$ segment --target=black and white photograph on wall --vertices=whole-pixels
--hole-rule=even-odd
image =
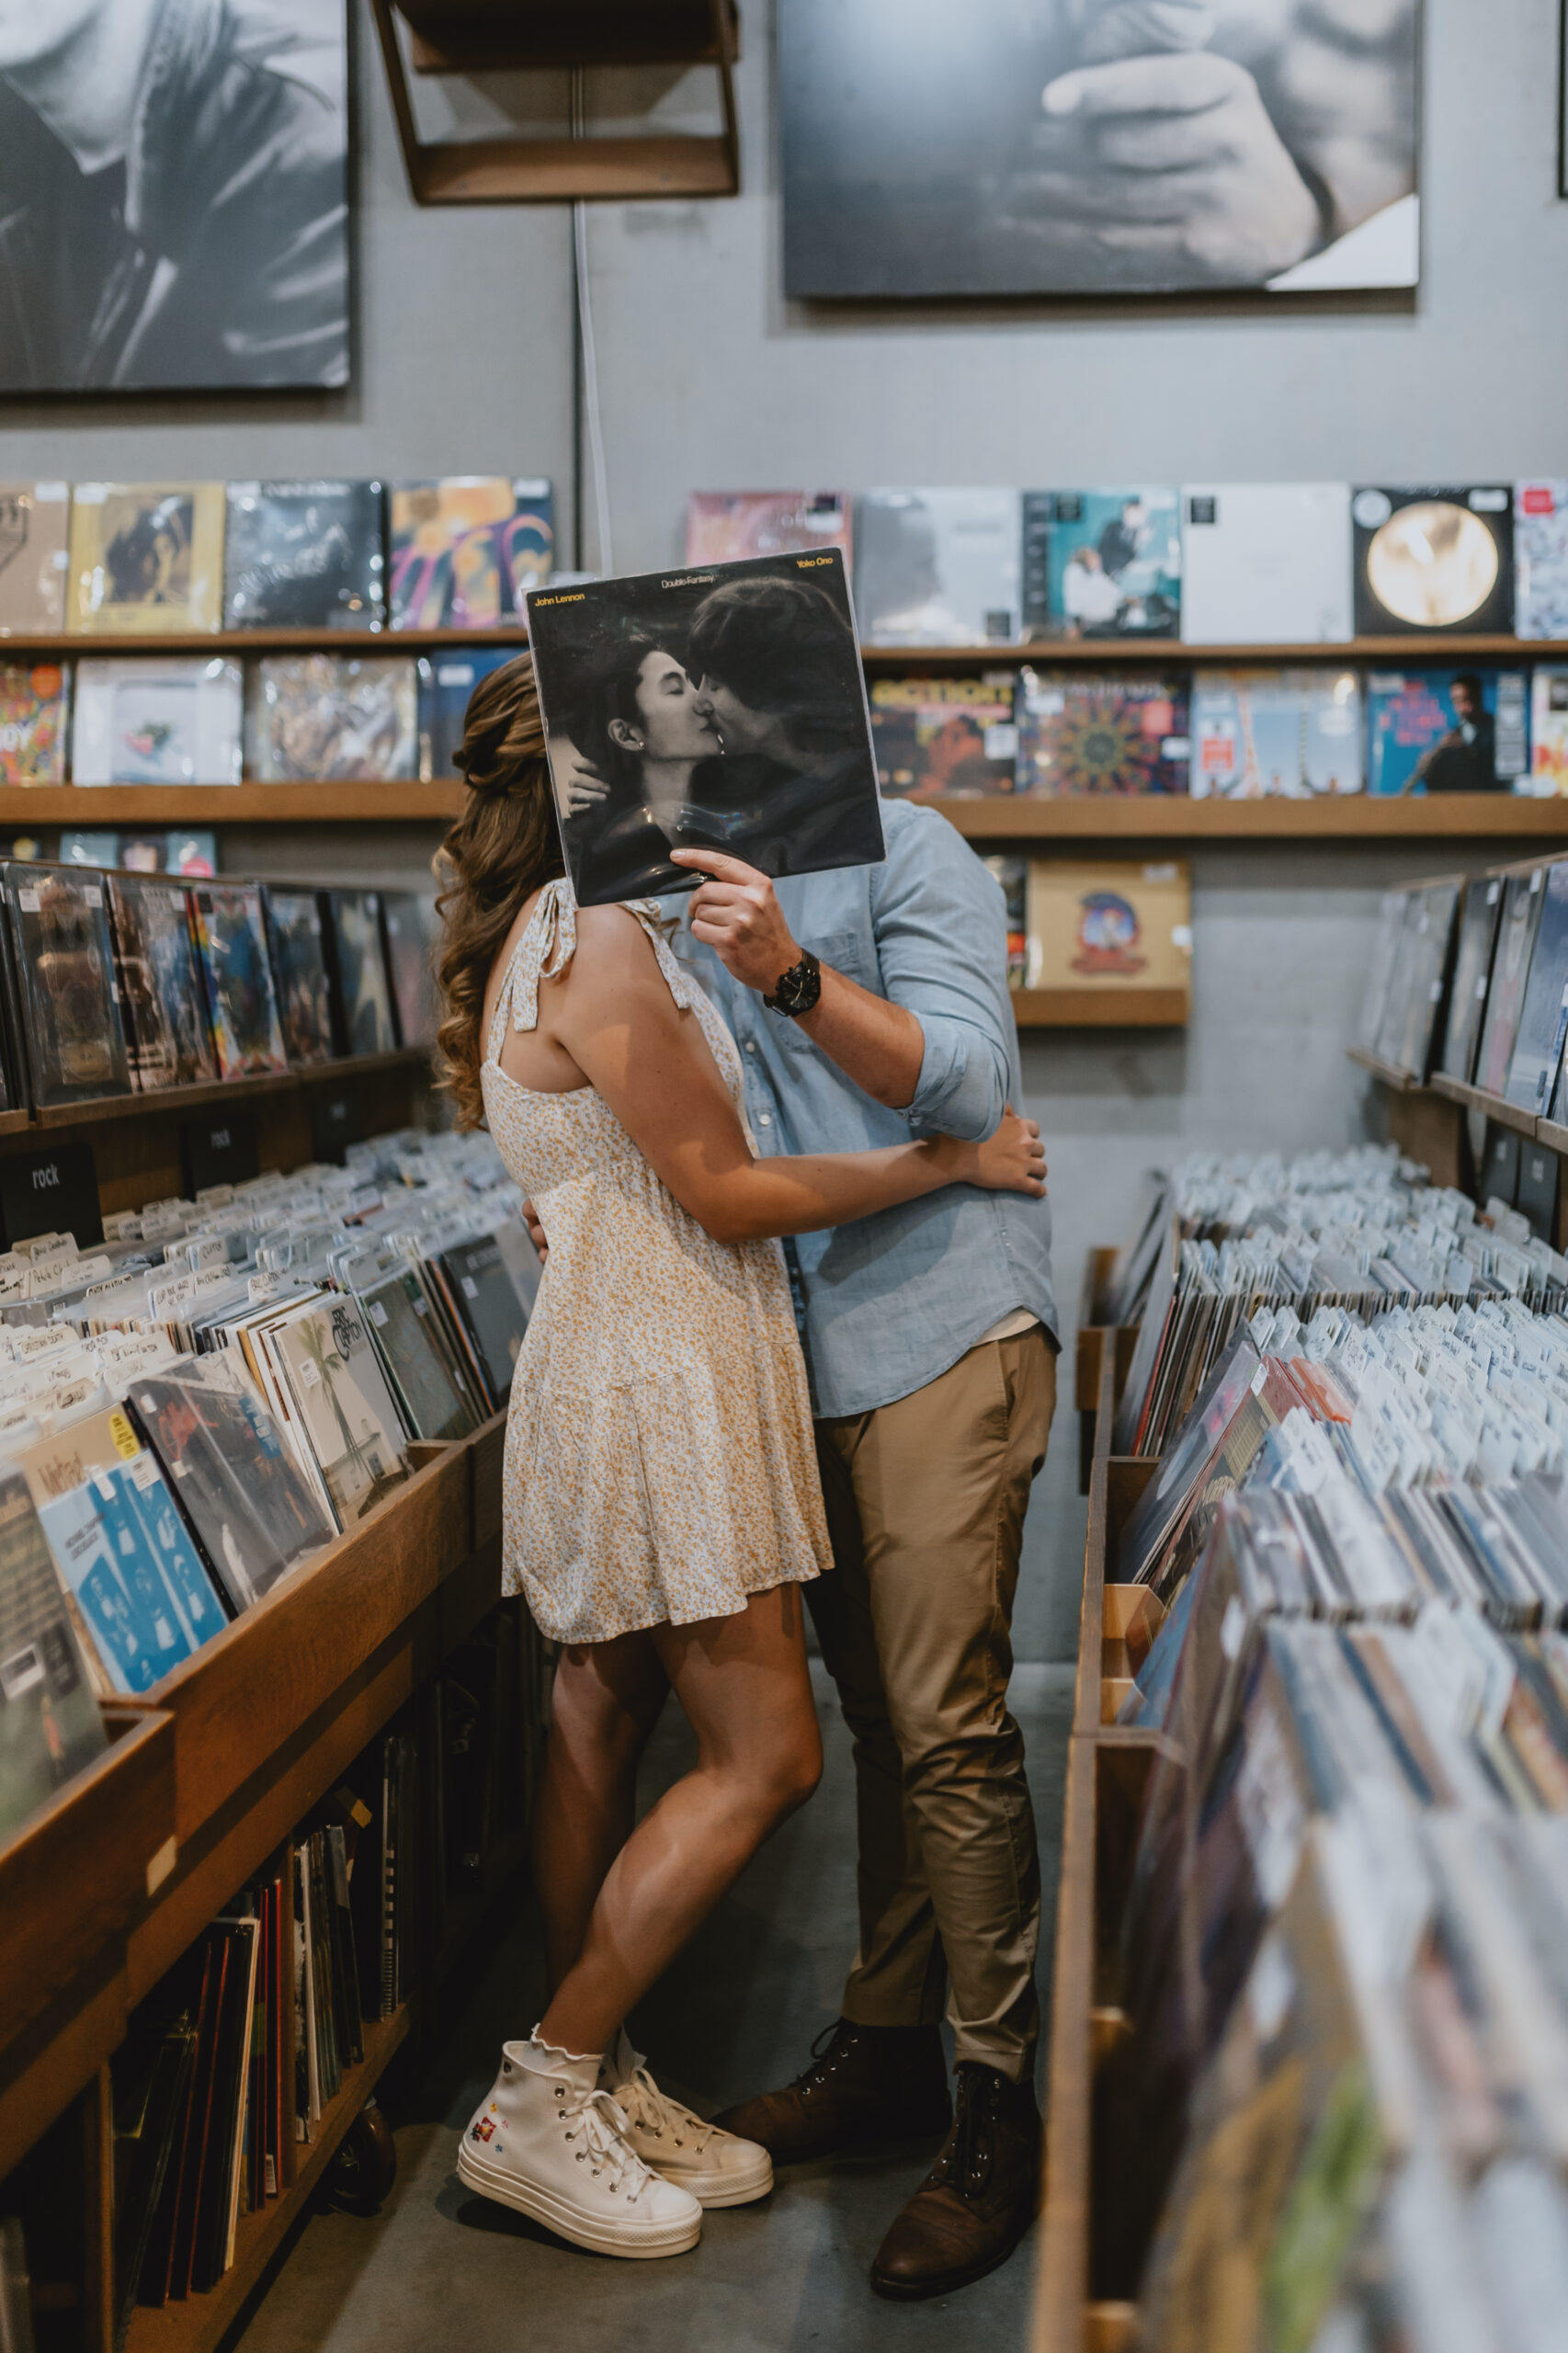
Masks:
[[[0,0],[0,394],[336,387],[349,381],[348,126],[346,0]]]
[[[843,551],[835,549],[529,593],[526,602],[551,775],[570,874],[580,904],[604,904],[693,889],[704,877],[669,862],[673,848],[717,849],[774,877],[880,862],[884,855],[874,752]]]
[[[1414,287],[1418,280],[1418,0],[972,0],[947,8],[893,0],[778,0],[786,294],[802,300],[1149,293],[1254,289],[1286,293]]]

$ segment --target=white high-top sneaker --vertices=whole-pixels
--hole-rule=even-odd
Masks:
[[[599,2082],[601,2061],[596,2056],[576,2058],[532,2039],[504,2044],[500,2074],[462,2135],[457,2170],[465,2185],[540,2222],[571,2243],[593,2251],[627,2257],[656,2257],[686,2252],[699,2244],[702,2209],[691,2194],[651,2171],[631,2143],[623,2113]]]
[[[641,2159],[667,2182],[678,2186],[706,2208],[723,2208],[749,2203],[768,2194],[774,2182],[771,2156],[762,2146],[717,2129],[659,2088],[623,2028],[607,2052],[600,2081],[627,2120],[627,2138]]]

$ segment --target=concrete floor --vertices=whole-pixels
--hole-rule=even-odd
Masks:
[[[1023,2347],[1035,2263],[1032,2236],[1005,2269],[945,2302],[892,2307],[872,2296],[865,2275],[882,2232],[930,2161],[919,2152],[897,2161],[793,2168],[761,2206],[710,2215],[698,2250],[664,2263],[634,2264],[580,2255],[517,2216],[463,2190],[453,2170],[458,2136],[493,2075],[501,2040],[528,2031],[539,2009],[539,1945],[524,1907],[499,1927],[486,1964],[417,2081],[403,2083],[388,2108],[398,2131],[399,2176],[391,2200],[374,2221],[319,2211],[304,2225],[240,2340],[244,2353],[406,2353],[437,2346],[528,2347],[529,2352],[771,2353],[812,2346],[864,2353],[983,2345],[992,2353]],[[853,1789],[848,1745],[824,1677],[818,1687],[828,1764],[818,1795],[765,1849],[636,2018],[637,2038],[664,2080],[704,2110],[787,2079],[805,2063],[812,2037],[832,2019],[853,1941]],[[1071,1704],[1071,1668],[1033,1665],[1017,1670],[1014,1704],[1027,1739],[1047,1876],[1040,1991],[1048,1998],[1062,1780]],[[656,1736],[647,1772],[650,1794],[684,1768],[689,1736],[673,1707]]]

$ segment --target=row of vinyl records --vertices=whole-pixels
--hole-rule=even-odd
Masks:
[[[1119,1719],[1161,1735],[1141,1804],[1114,1967],[1127,2029],[1098,2085],[1093,2209],[1095,2293],[1137,2297],[1136,2344],[1169,2350],[1226,2346],[1385,2353],[1528,2353],[1559,2342],[1568,2281],[1568,1507],[1561,1441],[1568,1427],[1568,1317],[1494,1281],[1350,1306],[1327,1302],[1310,1259],[1283,1264],[1278,1236],[1333,1252],[1345,1237],[1464,1229],[1456,1196],[1424,1202],[1415,1171],[1360,1154],[1179,1166],[1158,1204],[1163,1236],[1221,1229],[1225,1246],[1261,1245],[1256,1280],[1235,1272],[1232,1326],[1191,1384],[1106,1574],[1151,1586],[1167,1605]],[[1176,1330],[1153,1285],[1143,1319],[1158,1341],[1131,1373],[1122,1431],[1146,1432],[1149,1394]],[[1199,1278],[1181,1244],[1180,1294]]]
[[[1540,639],[1568,634],[1568,482],[1544,479],[1511,483],[1353,486],[1343,483],[1127,484],[1075,489],[937,488],[812,492],[694,492],[687,502],[686,559],[689,567],[837,547],[852,559],[861,633],[869,643],[982,644],[1055,636],[1178,638],[1193,643],[1344,642],[1354,635],[1463,628]],[[525,593],[554,576],[552,487],[544,480],[464,476],[384,486],[380,481],[0,484],[7,560],[0,574],[0,634],[198,632],[227,628],[520,628]]]
[[[1481,665],[1467,668],[1218,670],[1109,674],[1028,666],[962,676],[873,676],[868,689],[877,776],[884,795],[925,801],[993,794],[1183,793],[1217,799],[1501,790],[1548,797],[1568,790],[1568,668]],[[246,775],[260,782],[439,779],[453,774],[469,699],[480,679],[514,654],[494,646],[416,657],[317,653],[263,656],[248,666],[231,657],[133,656],[0,663],[0,784],[235,786]]]
[[[429,1136],[408,1131],[350,1147],[344,1169],[313,1167],[105,1220],[105,1245],[85,1256],[68,1235],[46,1235],[0,1257],[0,1833],[15,1826],[104,1745],[97,1700],[146,1692],[342,1530],[358,1523],[410,1475],[410,1444],[460,1438],[505,1405],[540,1272],[501,1159],[487,1137]]]
[[[1568,1114],[1562,1052],[1568,1031],[1568,861],[1528,860],[1471,878],[1449,877],[1385,893],[1359,1029],[1360,1047],[1376,1060],[1423,1084],[1437,1071],[1503,1099],[1531,1115],[1559,1120]]]
[[[437,926],[434,898],[415,893],[298,889],[238,881],[199,881],[33,861],[0,861],[0,1107],[40,1108],[132,1092],[275,1074],[331,1060],[433,1046],[436,1017],[431,956]]]

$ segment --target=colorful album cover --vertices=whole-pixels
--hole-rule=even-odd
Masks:
[[[687,494],[686,564],[688,568],[767,555],[806,553],[835,545],[844,550],[847,565],[852,560],[852,497],[844,491],[727,492],[698,491]]]
[[[1010,642],[1020,633],[1020,493],[1012,489],[873,490],[860,498],[855,527],[855,608],[862,638],[869,644],[954,645]]]
[[[187,890],[162,878],[119,873],[107,879],[131,1073],[137,1086],[148,1090],[178,1084],[210,1083],[221,1075],[208,1021],[206,994],[198,962]]]
[[[252,765],[257,779],[269,782],[403,779],[415,776],[416,748],[416,693],[414,663],[406,657],[362,657],[315,654],[264,658],[257,666],[257,690],[253,710]]]
[[[1513,491],[1507,484],[1450,487],[1358,487],[1352,496],[1355,573],[1354,620],[1358,636],[1456,631],[1511,634],[1514,627],[1514,563]]]
[[[1181,636],[1190,644],[1341,643],[1353,636],[1350,491],[1342,483],[1187,484],[1182,491]]]
[[[390,492],[390,611],[392,629],[484,629],[523,626],[523,599],[528,590],[543,585],[553,569],[552,486],[547,480],[496,477],[450,477],[397,485]]]
[[[228,629],[272,628],[379,630],[385,621],[384,563],[382,548],[382,484],[376,480],[231,483],[227,487],[224,617]]]
[[[63,829],[60,837],[60,862],[117,868],[139,874],[166,873],[187,878],[210,878],[217,873],[216,834],[206,829],[123,833],[114,830]]]
[[[317,892],[267,886],[265,895],[280,1023],[288,1059],[295,1065],[331,1060],[334,1051],[332,1007],[320,898]]]
[[[1018,733],[1017,790],[1052,795],[1187,793],[1189,764],[1189,693],[1185,678],[1134,675],[1099,676],[1027,668],[1020,675],[1017,707]]]
[[[1026,857],[998,854],[988,856],[983,861],[1003,892],[1006,929],[1008,987],[1018,990],[1027,984],[1028,957],[1028,886],[1029,861]]]
[[[68,674],[60,664],[0,661],[0,785],[56,785],[63,783],[70,701]]]
[[[1017,675],[1007,670],[967,677],[875,677],[869,682],[869,698],[880,789],[886,797],[920,800],[1013,792],[1017,736],[1014,711]]]
[[[1023,633],[1026,637],[1178,637],[1182,632],[1182,541],[1179,500],[1175,487],[1142,487],[1026,492],[1022,506]]]
[[[192,634],[217,631],[222,623],[225,491],[222,483],[136,484],[75,483],[71,500],[69,630],[86,635]]]
[[[195,885],[191,896],[198,945],[222,1078],[284,1072],[288,1067],[267,949],[260,885],[213,883]]]
[[[1507,875],[1483,1025],[1477,1054],[1473,1085],[1489,1094],[1503,1095],[1511,1066],[1516,1036],[1544,896],[1545,868],[1536,867],[1531,872]]]
[[[270,1342],[284,1369],[310,1445],[342,1526],[351,1528],[409,1475],[398,1415],[358,1302],[342,1296],[311,1304],[275,1327]]]
[[[0,483],[0,638],[15,634],[58,634],[64,630],[69,550],[68,545],[69,489],[64,482]]]
[[[434,896],[409,892],[381,893],[383,927],[399,1043],[403,1049],[435,1045],[438,1006],[433,960],[441,930]]]
[[[73,735],[73,781],[79,785],[140,784],[233,786],[242,780],[243,672],[234,660],[169,657],[85,657],[77,662]]]
[[[1568,639],[1568,481],[1558,479],[1517,483],[1514,489],[1515,630],[1517,637],[1533,640]]]
[[[1568,794],[1568,668],[1540,664],[1533,672],[1531,689],[1529,792],[1543,798]]]
[[[481,678],[517,657],[515,646],[485,649],[460,648],[417,658],[418,773],[422,781],[455,777],[469,702]]]
[[[330,933],[328,949],[336,983],[336,1051],[344,1056],[376,1055],[395,1050],[396,1035],[381,936],[379,892],[335,891],[325,893]]]
[[[414,1267],[404,1267],[388,1275],[359,1295],[358,1302],[392,1390],[409,1439],[442,1442],[462,1437],[474,1427],[474,1415],[438,1344],[430,1302]]]
[[[1307,797],[1359,792],[1363,788],[1361,695],[1357,673],[1306,670],[1242,671],[1198,670],[1192,685],[1190,790],[1193,798]]]
[[[334,1534],[305,1480],[291,1461],[273,1418],[248,1392],[233,1392],[199,1382],[152,1375],[133,1382],[127,1402],[132,1420],[158,1460],[206,1563],[233,1608],[242,1611],[261,1597],[284,1574]]]
[[[528,622],[565,855],[580,904],[691,890],[701,875],[670,861],[673,848],[725,852],[774,877],[880,862],[885,853],[866,693],[842,550],[769,558],[704,570],[600,581],[528,596]]]
[[[1529,673],[1479,666],[1473,670],[1370,671],[1366,679],[1369,792],[1383,795],[1446,791],[1483,792],[1516,790],[1529,775]]]
[[[0,1478],[0,1589],[6,1602],[0,1633],[0,1836],[9,1836],[69,1778],[93,1761],[106,1745],[105,1732],[57,1569],[24,1477],[13,1469]]]
[[[1031,859],[1028,890],[1028,988],[1096,991],[1128,986],[1187,990],[1191,982],[1192,932],[1190,874],[1185,862],[1144,863]]]
[[[131,1091],[131,1075],[114,977],[114,958],[103,879],[80,868],[33,863],[5,866],[5,887],[24,1010],[22,1021],[36,1103],[43,1106]]]

